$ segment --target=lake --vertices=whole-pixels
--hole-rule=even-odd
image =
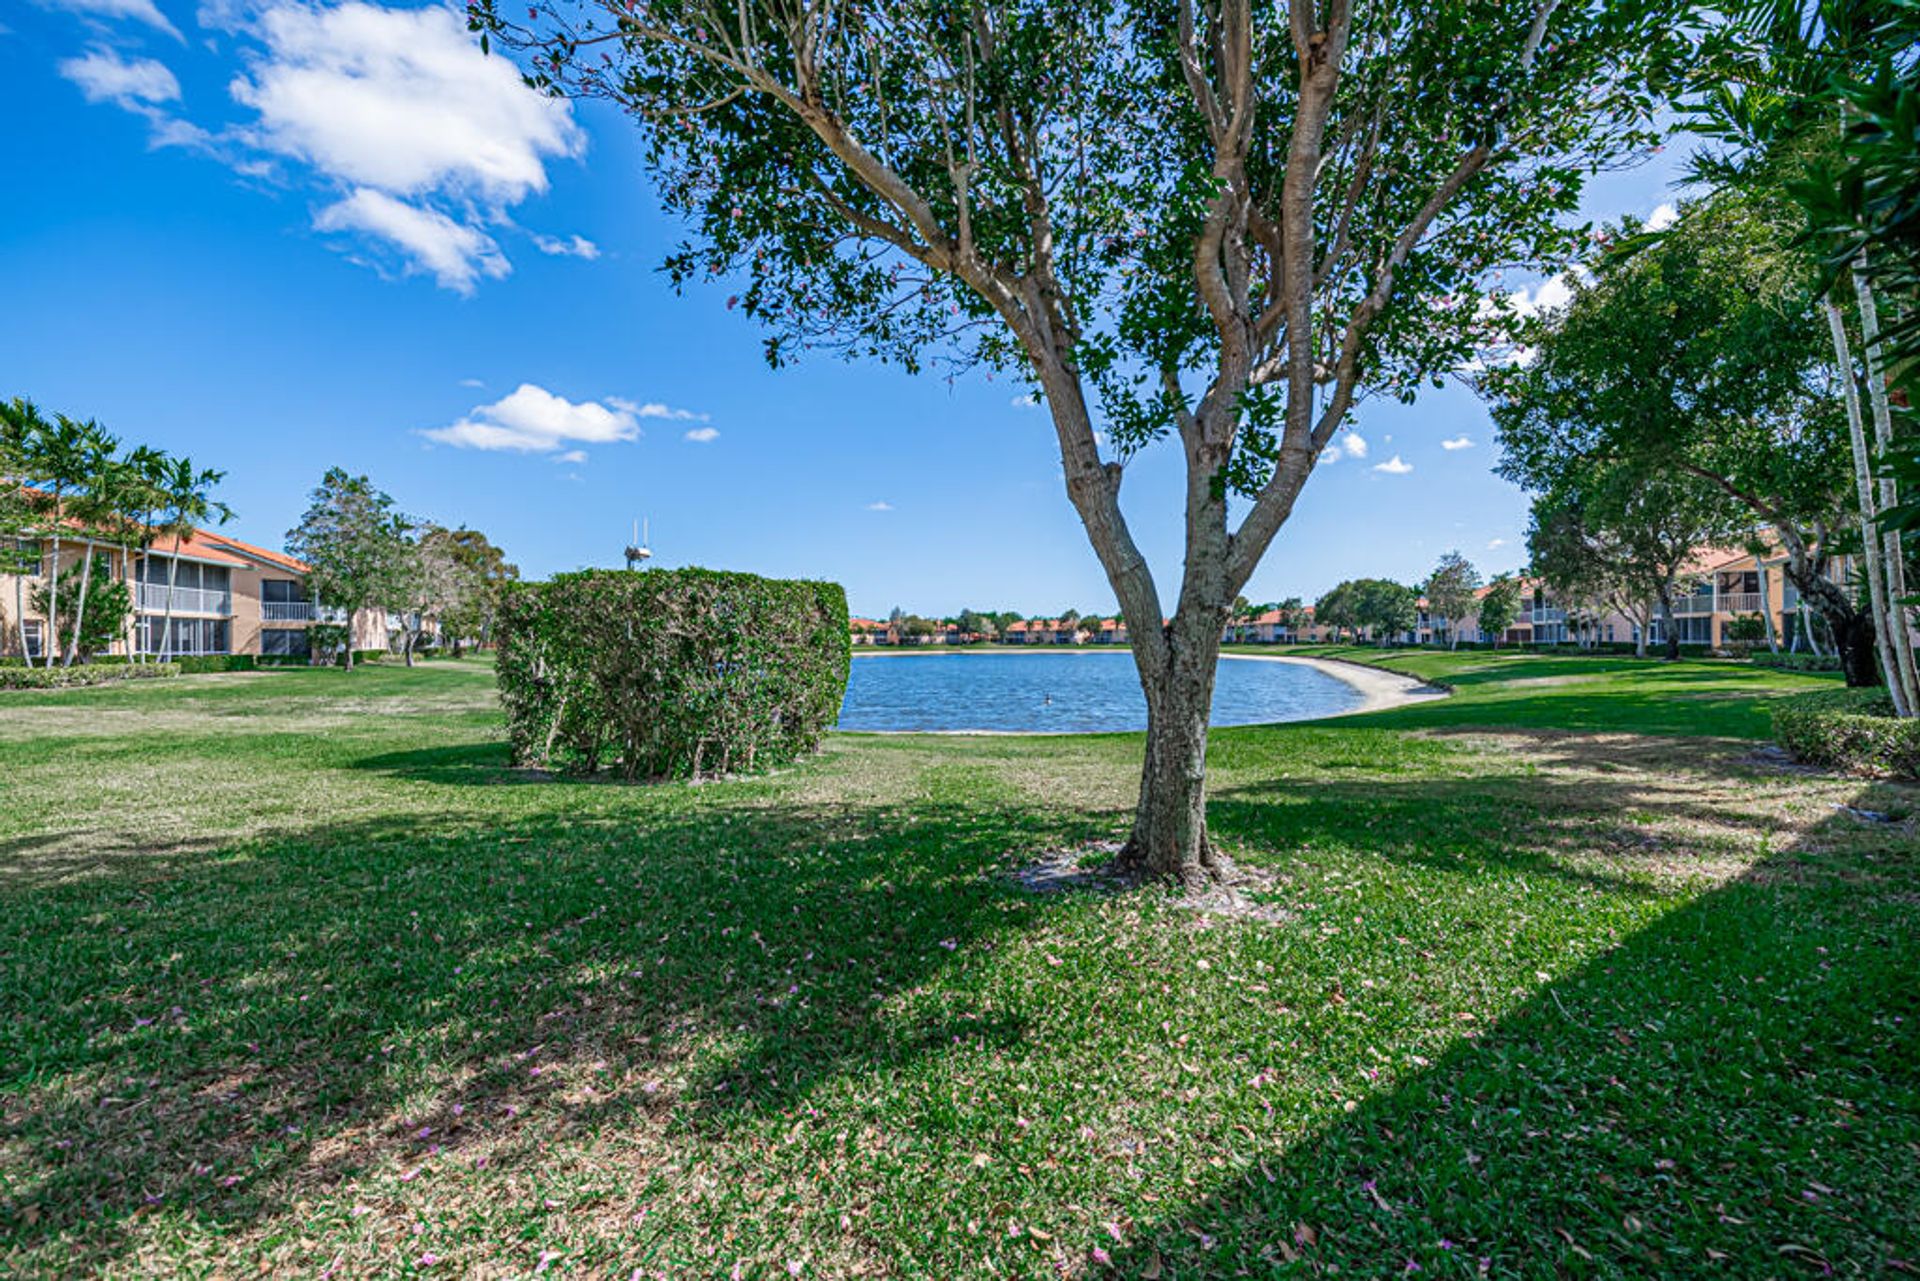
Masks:
[[[1131,654],[1124,651],[1037,650],[1032,653],[912,653],[855,657],[838,725],[841,729],[872,731],[975,731],[1068,733],[1143,730],[1147,714]],[[1222,655],[1214,694],[1212,724],[1219,726],[1303,720],[1352,710],[1361,704],[1362,695],[1347,683],[1305,664]]]

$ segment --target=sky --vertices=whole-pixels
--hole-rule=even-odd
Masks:
[[[855,613],[1110,610],[1113,598],[1064,491],[1051,423],[1003,376],[933,377],[822,356],[773,372],[762,359],[762,331],[726,303],[737,282],[699,282],[676,296],[658,268],[685,230],[664,212],[644,172],[635,127],[603,104],[562,104],[532,94],[503,59],[482,57],[454,11],[432,5],[279,0],[8,0],[0,19],[0,166],[15,178],[0,201],[0,396],[19,396],[228,473],[218,494],[237,514],[225,532],[277,549],[328,466],[368,474],[413,516],[483,530],[530,576],[619,563],[634,521],[646,518],[656,561],[840,581]],[[1419,580],[1445,550],[1460,549],[1488,575],[1523,564],[1526,497],[1496,476],[1492,425],[1475,395],[1453,383],[1407,406],[1366,403],[1313,478],[1245,593],[1255,601],[1314,596],[1348,576]],[[1181,558],[1178,450],[1161,444],[1129,464],[1122,504],[1170,602]],[[1672,199],[1678,160],[1671,154],[1590,187],[1587,217],[1648,216]]]

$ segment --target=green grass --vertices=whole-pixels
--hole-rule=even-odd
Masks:
[[[1712,663],[1354,651],[1348,655],[1453,684],[1451,700],[1329,723],[1219,731],[1211,759],[1213,833],[1238,860],[1276,870],[1279,926],[1200,917],[1156,891],[1030,897],[996,874],[1040,851],[1121,833],[1137,768],[1137,736],[964,739],[835,735],[822,755],[776,777],[686,787],[535,780],[509,770],[483,664],[199,677],[150,685],[0,696],[0,1274],[788,1277],[1401,1275],[1516,1276],[1888,1274],[1920,1267],[1920,946],[1915,789],[1795,773],[1754,755],[1768,699],[1826,679]]]

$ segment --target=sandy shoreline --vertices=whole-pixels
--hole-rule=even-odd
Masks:
[[[1416,678],[1349,661],[1303,655],[1222,653],[1221,660],[1292,663],[1313,667],[1354,689],[1361,697],[1360,705],[1311,719],[1322,720],[1390,709],[1446,697],[1449,691],[1423,682]],[[835,732],[889,735],[920,734],[967,736],[995,736],[1054,735],[1078,733],[1138,733],[1142,730],[1093,731],[1009,730],[964,729],[960,730],[839,730]],[[888,650],[856,652],[854,658],[887,656]],[[1063,652],[1075,653],[1126,652],[1118,647],[1111,650],[1088,650],[1077,648]],[[1036,646],[1035,654],[1062,652]],[[992,652],[1018,652],[1010,648]],[[1309,722],[1280,722],[1293,724]]]
[[[1416,678],[1345,660],[1299,655],[1227,653],[1221,655],[1221,659],[1303,664],[1313,667],[1355,689],[1362,697],[1361,705],[1314,720],[1373,712],[1446,697],[1449,691],[1425,683]]]

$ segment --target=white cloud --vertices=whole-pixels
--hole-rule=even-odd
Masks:
[[[571,443],[602,444],[630,441],[642,434],[636,416],[610,397],[606,402],[571,402],[534,384],[522,384],[513,393],[494,403],[477,407],[449,426],[423,431],[426,438],[456,447],[523,452],[556,452]]]
[[[1646,229],[1652,231],[1661,231],[1671,226],[1677,219],[1677,209],[1673,203],[1662,203],[1653,210],[1646,221]]]
[[[108,19],[128,19],[149,25],[178,39],[183,39],[181,33],[159,10],[153,0],[42,0],[56,8],[93,17]]]
[[[550,256],[571,256],[591,261],[600,257],[600,250],[595,243],[578,234],[565,239],[543,235],[536,233],[533,237],[535,245],[541,252]]]
[[[1402,475],[1407,474],[1414,470],[1413,465],[1404,461],[1400,455],[1396,453],[1389,460],[1375,465],[1372,470],[1376,472],[1394,475]]]
[[[1443,440],[1441,443],[1442,449],[1451,452],[1471,448],[1474,443],[1470,437],[1463,434],[1457,437]]]
[[[637,418],[646,419],[705,422],[710,417],[706,414],[675,408],[658,402],[640,403],[617,397],[607,397],[607,403]]]
[[[202,0],[199,21],[242,42],[246,64],[228,86],[234,101],[254,114],[244,122],[213,131],[161,109],[181,96],[171,71],[149,59],[126,61],[100,49],[60,66],[93,102],[112,102],[149,119],[154,146],[188,146],[211,153],[243,175],[288,181],[285,169],[306,166],[326,197],[315,225],[387,244],[446,288],[469,294],[480,279],[504,277],[511,269],[494,236],[514,205],[548,190],[547,162],[580,157],[587,144],[569,103],[529,89],[511,59],[483,54],[452,5],[396,8],[359,0]],[[179,35],[151,0],[43,0],[68,9],[98,16],[135,18]],[[587,238],[534,236],[542,252],[592,258],[600,252]]]
[[[586,451],[577,449],[567,451],[556,456],[555,461],[558,463],[579,465],[587,463],[588,457]]]
[[[1024,409],[1038,407],[1041,403],[1041,398],[1038,392],[1030,392],[1013,397],[1009,402],[1012,407]]]
[[[490,236],[473,226],[455,220],[436,210],[421,208],[374,189],[359,188],[347,198],[320,210],[313,218],[314,229],[324,232],[362,232],[390,242],[407,258],[407,271],[421,270],[430,273],[441,286],[469,296],[480,278],[500,279],[511,273],[511,266]]]
[[[1507,539],[1497,537],[1487,542],[1487,550],[1491,551],[1499,549],[1507,544]]]
[[[1349,429],[1341,442],[1341,446],[1347,456],[1356,459],[1363,459],[1367,456],[1369,447],[1366,439],[1356,432]]]
[[[866,510],[877,512],[889,512],[894,510],[893,504],[882,500],[870,503],[866,505]]]
[[[83,56],[64,60],[58,64],[59,74],[79,87],[86,100],[92,103],[111,102],[127,110],[138,112],[158,104],[180,100],[181,93],[178,81],[166,65],[156,60],[144,58],[125,60],[109,49],[95,48]]]
[[[585,142],[567,104],[527,88],[511,60],[483,55],[457,15],[446,7],[399,10],[356,2],[325,8],[285,2],[263,13],[256,27],[267,53],[230,86],[234,99],[260,113],[250,133],[262,148],[301,160],[340,182],[405,195],[445,192],[504,206],[548,189],[544,158],[578,156]]]
[[[710,442],[718,438],[720,434],[718,430],[710,426],[704,426],[688,430],[682,438],[689,442],[705,443]]]
[[[1327,466],[1337,463],[1341,456],[1339,449],[1335,446],[1323,450],[1316,459],[1316,466]]]
[[[466,388],[477,389],[484,388],[486,384],[482,379],[469,377],[459,380],[459,386]]]

